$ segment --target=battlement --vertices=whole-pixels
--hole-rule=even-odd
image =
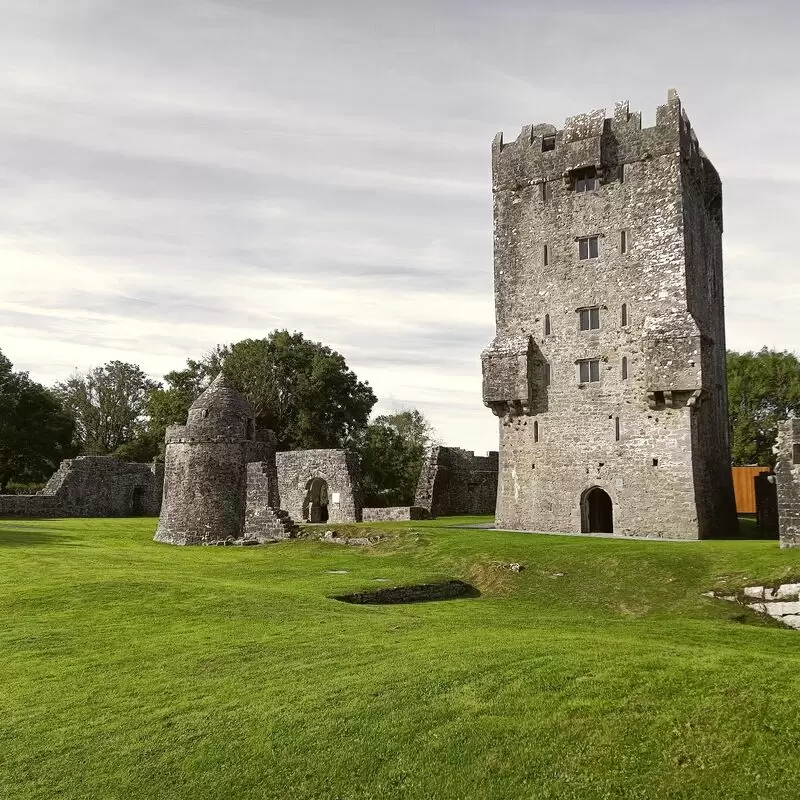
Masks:
[[[670,153],[696,154],[697,158],[705,158],[699,149],[696,137],[676,91],[670,88],[666,104],[657,107],[655,126],[642,129],[641,112],[631,112],[628,100],[616,103],[613,116],[607,118],[605,109],[599,109],[567,118],[561,130],[550,124],[525,125],[514,141],[505,142],[503,132],[495,135],[492,145],[493,189],[497,191],[517,188],[567,177],[572,171],[590,167],[596,167],[601,181],[609,169],[631,162],[647,160]]]

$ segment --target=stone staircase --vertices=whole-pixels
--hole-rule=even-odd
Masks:
[[[298,526],[285,510],[272,508],[265,506],[256,512],[248,514],[245,522],[244,539],[261,543],[279,541],[297,537],[299,530]]]

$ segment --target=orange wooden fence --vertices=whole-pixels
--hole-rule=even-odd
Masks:
[[[754,481],[756,475],[770,471],[769,467],[763,466],[743,466],[739,467],[732,467],[732,474],[737,514],[756,514],[756,507]]]

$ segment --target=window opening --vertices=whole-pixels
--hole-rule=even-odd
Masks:
[[[544,320],[544,335],[547,336],[551,335],[551,326],[550,315],[546,313]]]
[[[593,307],[591,308],[583,309],[579,311],[579,327],[581,331],[593,330],[597,330],[600,328],[599,307]]]
[[[621,371],[623,380],[628,380],[628,360],[626,356],[623,356],[622,359]]]
[[[555,150],[556,141],[556,137],[553,133],[553,135],[547,135],[543,136],[542,141],[542,152],[547,152]]]
[[[579,362],[579,377],[580,383],[599,382],[599,359],[587,359]]]
[[[625,179],[625,171],[624,164],[620,164],[618,167],[618,179],[621,184],[624,183]]]
[[[585,192],[590,192],[596,190],[598,186],[597,170],[593,167],[588,167],[580,170],[575,170],[573,174],[573,185],[574,191],[578,193]]]
[[[579,247],[579,259],[582,260],[597,258],[599,254],[599,249],[598,236],[591,236],[578,239]]]
[[[538,442],[539,440],[539,426],[538,421],[534,421],[534,442]]]
[[[621,307],[621,326],[625,328],[628,324],[628,311],[627,304],[623,303]]]
[[[621,254],[627,254],[627,233],[624,229],[620,233],[620,250]]]
[[[620,441],[620,421],[619,417],[615,417],[615,439],[616,441]]]
[[[551,368],[550,364],[545,364],[545,386],[550,386],[551,380]]]
[[[793,464],[800,464],[800,443],[793,443]]]
[[[543,264],[544,266],[548,266],[549,262],[549,248],[547,244],[544,244],[543,249]]]
[[[552,197],[552,189],[551,185],[549,181],[544,181],[541,185],[541,198],[544,203],[548,202]]]

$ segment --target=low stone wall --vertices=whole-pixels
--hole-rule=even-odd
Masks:
[[[767,615],[794,629],[800,629],[800,583],[787,583],[776,587],[752,586],[744,588],[741,593],[731,594],[712,592],[705,593],[707,596],[739,603],[756,612]]]
[[[416,506],[405,506],[401,507],[367,508],[362,509],[362,522],[379,522],[398,521],[421,520],[427,519],[429,516],[427,509]]]
[[[35,495],[0,495],[0,517],[102,517],[157,516],[160,510],[163,484],[163,469],[154,465],[123,462],[110,457],[80,457],[63,461],[44,488]]]

